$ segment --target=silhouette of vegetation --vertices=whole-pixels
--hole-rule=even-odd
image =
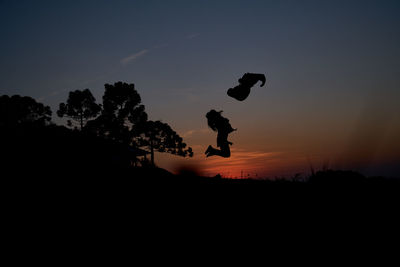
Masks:
[[[61,102],[57,114],[60,118],[65,116],[70,118],[74,120],[79,123],[81,131],[83,128],[85,123],[90,119],[95,117],[99,114],[101,110],[101,106],[97,104],[95,99],[89,89],[86,89],[82,91],[78,90],[69,92],[69,96],[66,104]],[[68,124],[73,125],[69,119]]]
[[[25,96],[23,97],[18,95],[10,96],[4,95],[0,97],[0,127],[5,128],[15,127],[19,125],[28,124],[46,125],[51,121],[51,117],[52,113],[50,107],[44,105],[36,102],[33,98]]]
[[[51,123],[51,111],[49,107],[37,102],[29,97],[22,97],[17,95],[10,97],[6,95],[0,97],[0,131],[1,163],[4,169],[48,173],[59,173],[75,175],[92,173],[125,172],[139,165],[143,167],[154,167],[154,151],[165,152],[184,157],[193,155],[192,149],[185,144],[182,138],[165,123],[149,121],[140,97],[133,84],[118,82],[112,85],[106,83],[102,106],[97,104],[89,89],[70,92],[66,103],[61,103],[57,115],[61,117],[69,117],[79,125],[80,130],[68,128]],[[151,154],[151,162],[146,158],[146,154]],[[143,150],[139,147],[150,149],[150,151]]]
[[[154,151],[163,152],[185,157],[193,156],[193,150],[185,144],[182,139],[168,124],[158,121],[149,121],[140,97],[133,85],[120,82],[107,86],[103,99],[103,106],[99,105],[98,117],[91,120],[96,112],[87,112],[83,120],[78,119],[82,130],[71,129],[51,123],[51,109],[29,97],[0,95],[0,158],[2,178],[13,178],[20,174],[27,178],[42,177],[52,177],[51,182],[65,189],[65,180],[60,178],[68,178],[73,186],[86,185],[88,189],[94,186],[93,178],[108,177],[104,189],[111,184],[111,178],[126,178],[124,184],[113,182],[118,187],[147,184],[176,185],[198,184],[247,185],[263,185],[267,188],[275,189],[300,188],[311,188],[333,189],[337,192],[349,189],[352,193],[359,189],[393,188],[397,189],[400,185],[400,179],[390,179],[382,177],[368,177],[352,171],[329,170],[313,171],[310,177],[301,177],[298,173],[291,179],[264,180],[260,179],[227,179],[218,174],[213,178],[199,176],[197,172],[182,171],[177,176],[154,166]],[[216,155],[223,156],[230,155],[228,136],[234,130],[227,119],[221,115],[222,111],[212,110],[206,114],[209,127],[218,133],[217,144],[221,149],[206,151],[208,156]],[[147,153],[152,155],[150,162],[146,157]],[[78,183],[72,178],[82,178]]]
[[[185,144],[182,139],[168,124],[157,121],[148,121],[148,117],[143,104],[141,104],[141,98],[134,85],[120,82],[111,85],[106,83],[103,99],[102,111],[100,116],[88,124],[88,130],[95,133],[97,135],[110,140],[124,144],[133,148],[137,151],[141,147],[149,149],[151,156],[151,164],[155,166],[154,157],[154,151],[165,152],[184,157],[193,155],[192,149]]]
[[[154,166],[154,151],[162,152],[166,152],[171,154],[185,157],[187,156],[192,157],[193,153],[192,148],[187,147],[186,143],[184,143],[182,138],[167,124],[159,121],[147,121],[142,128],[142,132],[139,138],[138,137],[139,146],[146,147],[150,149],[151,157],[151,162]]]
[[[105,83],[105,92],[103,96],[103,102],[101,114],[100,116],[88,124],[89,130],[104,138],[128,145],[135,146],[136,148],[135,138],[139,133],[144,124],[147,120],[147,114],[144,105],[141,104],[141,98],[139,94],[136,90],[134,84],[118,82],[112,85]]]

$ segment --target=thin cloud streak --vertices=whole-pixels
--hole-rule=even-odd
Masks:
[[[150,52],[150,49],[144,49],[136,53],[130,55],[126,57],[121,59],[120,62],[122,65],[126,65],[143,56],[149,52]],[[162,44],[156,45],[151,48],[151,49],[155,49],[162,48],[169,46],[169,44],[168,43],[164,43]],[[192,39],[196,38],[201,34],[197,33],[193,33],[186,36],[186,39]]]
[[[196,134],[202,134],[210,132],[210,130],[208,129],[192,129],[194,130],[189,130],[182,134],[183,139],[184,138],[191,137]],[[203,148],[202,146],[199,147]]]
[[[137,59],[138,59],[138,58],[143,56],[149,52],[149,49],[144,49],[134,54],[128,56],[120,60],[120,62],[122,65],[126,65]]]
[[[188,36],[187,34],[186,39],[193,39],[198,37],[199,36],[201,35],[198,33],[194,33],[189,35]]]

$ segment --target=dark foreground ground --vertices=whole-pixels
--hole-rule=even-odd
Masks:
[[[106,199],[110,201],[134,198],[140,203],[157,199],[167,200],[173,198],[180,199],[180,203],[185,203],[186,199],[192,199],[198,201],[207,201],[216,198],[235,200],[244,200],[256,198],[273,198],[285,201],[289,199],[297,201],[307,198],[326,198],[339,199],[344,196],[359,196],[373,198],[400,195],[400,179],[380,177],[367,177],[351,171],[326,170],[300,180],[284,180],[226,179],[219,177],[202,177],[190,172],[184,172],[180,175],[174,175],[165,170],[157,168],[129,168],[131,157],[126,148],[99,138],[68,130],[64,127],[55,126],[39,128],[25,126],[0,132],[0,178],[2,194],[10,203],[21,200],[29,201],[41,198],[50,203],[55,199],[68,202],[78,202],[85,199],[100,201]]]
[[[3,176],[1,188],[3,221],[7,222],[10,228],[17,226],[18,233],[34,233],[40,237],[43,230],[72,235],[77,231],[84,234],[95,231],[96,238],[102,238],[103,231],[121,231],[120,226],[125,225],[120,236],[124,237],[128,231],[146,236],[150,233],[168,233],[173,236],[176,231],[184,232],[192,242],[196,242],[194,236],[213,230],[217,235],[223,228],[226,235],[233,239],[239,230],[257,237],[260,231],[265,231],[269,234],[280,235],[280,229],[285,228],[284,232],[292,231],[308,235],[310,229],[320,229],[329,233],[338,226],[357,229],[366,222],[372,225],[375,219],[385,225],[392,223],[397,216],[400,197],[400,184],[398,180],[382,178],[366,178],[353,172],[331,171],[318,173],[307,182],[284,180],[272,181],[250,180],[236,180],[202,177],[191,174],[173,175],[163,169],[149,169],[109,170],[95,173],[75,170],[59,171],[40,176],[33,174],[21,177],[9,175]]]
[[[372,192],[376,193],[390,191],[400,193],[400,179],[396,178],[376,177],[366,177],[361,174],[351,171],[330,170],[320,171],[309,177],[302,179],[231,179],[218,176],[214,177],[204,177],[188,172],[184,172],[178,175],[173,174],[163,169],[148,167],[144,168],[139,167],[135,168],[118,168],[94,170],[74,169],[57,170],[47,169],[42,172],[38,169],[31,170],[22,168],[14,173],[3,173],[2,178],[3,183],[23,188],[24,187],[30,191],[51,191],[70,192],[87,190],[88,193],[103,192],[107,194],[123,194],[157,191],[161,192],[195,190],[231,188],[235,190],[255,190],[259,193],[315,192],[355,193]]]

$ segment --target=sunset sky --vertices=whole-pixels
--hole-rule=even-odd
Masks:
[[[367,175],[400,176],[400,0],[363,1],[339,0],[298,1],[282,0],[238,1],[198,0],[177,1],[67,0],[63,1],[21,0],[0,0],[0,94],[15,94],[31,96],[52,108],[55,122],[59,121],[55,115],[59,103],[66,101],[69,91],[89,88],[99,102],[104,91],[104,84],[121,81],[135,84],[150,119],[164,121],[173,127],[195,151],[194,158],[181,158],[163,154],[156,154],[156,164],[173,172],[181,166],[190,166],[205,175],[221,174],[227,177],[259,177],[292,176],[297,173],[309,174],[310,167],[358,170]],[[223,114],[237,130],[229,136],[233,144],[231,158],[205,158],[204,152],[208,145],[216,146],[216,133],[207,127],[205,115],[210,109],[223,110]],[[255,86],[246,100],[239,102],[227,96],[226,92],[245,72],[264,73],[268,79],[265,87]]]

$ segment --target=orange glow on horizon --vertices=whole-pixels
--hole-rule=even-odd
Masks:
[[[229,178],[244,178],[251,177],[253,178],[258,176],[260,172],[267,172],[269,166],[279,155],[279,153],[271,152],[260,152],[246,151],[242,149],[238,149],[232,148],[232,155],[230,158],[212,157],[206,158],[205,161],[206,164],[203,168],[204,175],[210,176],[214,176],[218,174],[224,177]]]
[[[207,158],[202,155],[199,157],[205,157],[202,159],[198,159],[199,164],[201,162],[201,175],[213,177],[218,174],[225,178],[268,178],[285,175],[287,176],[291,176],[295,173],[303,171],[306,162],[304,157],[289,157],[287,153],[278,152],[249,151],[239,148],[231,148],[232,155],[230,158],[223,158],[215,156]]]

